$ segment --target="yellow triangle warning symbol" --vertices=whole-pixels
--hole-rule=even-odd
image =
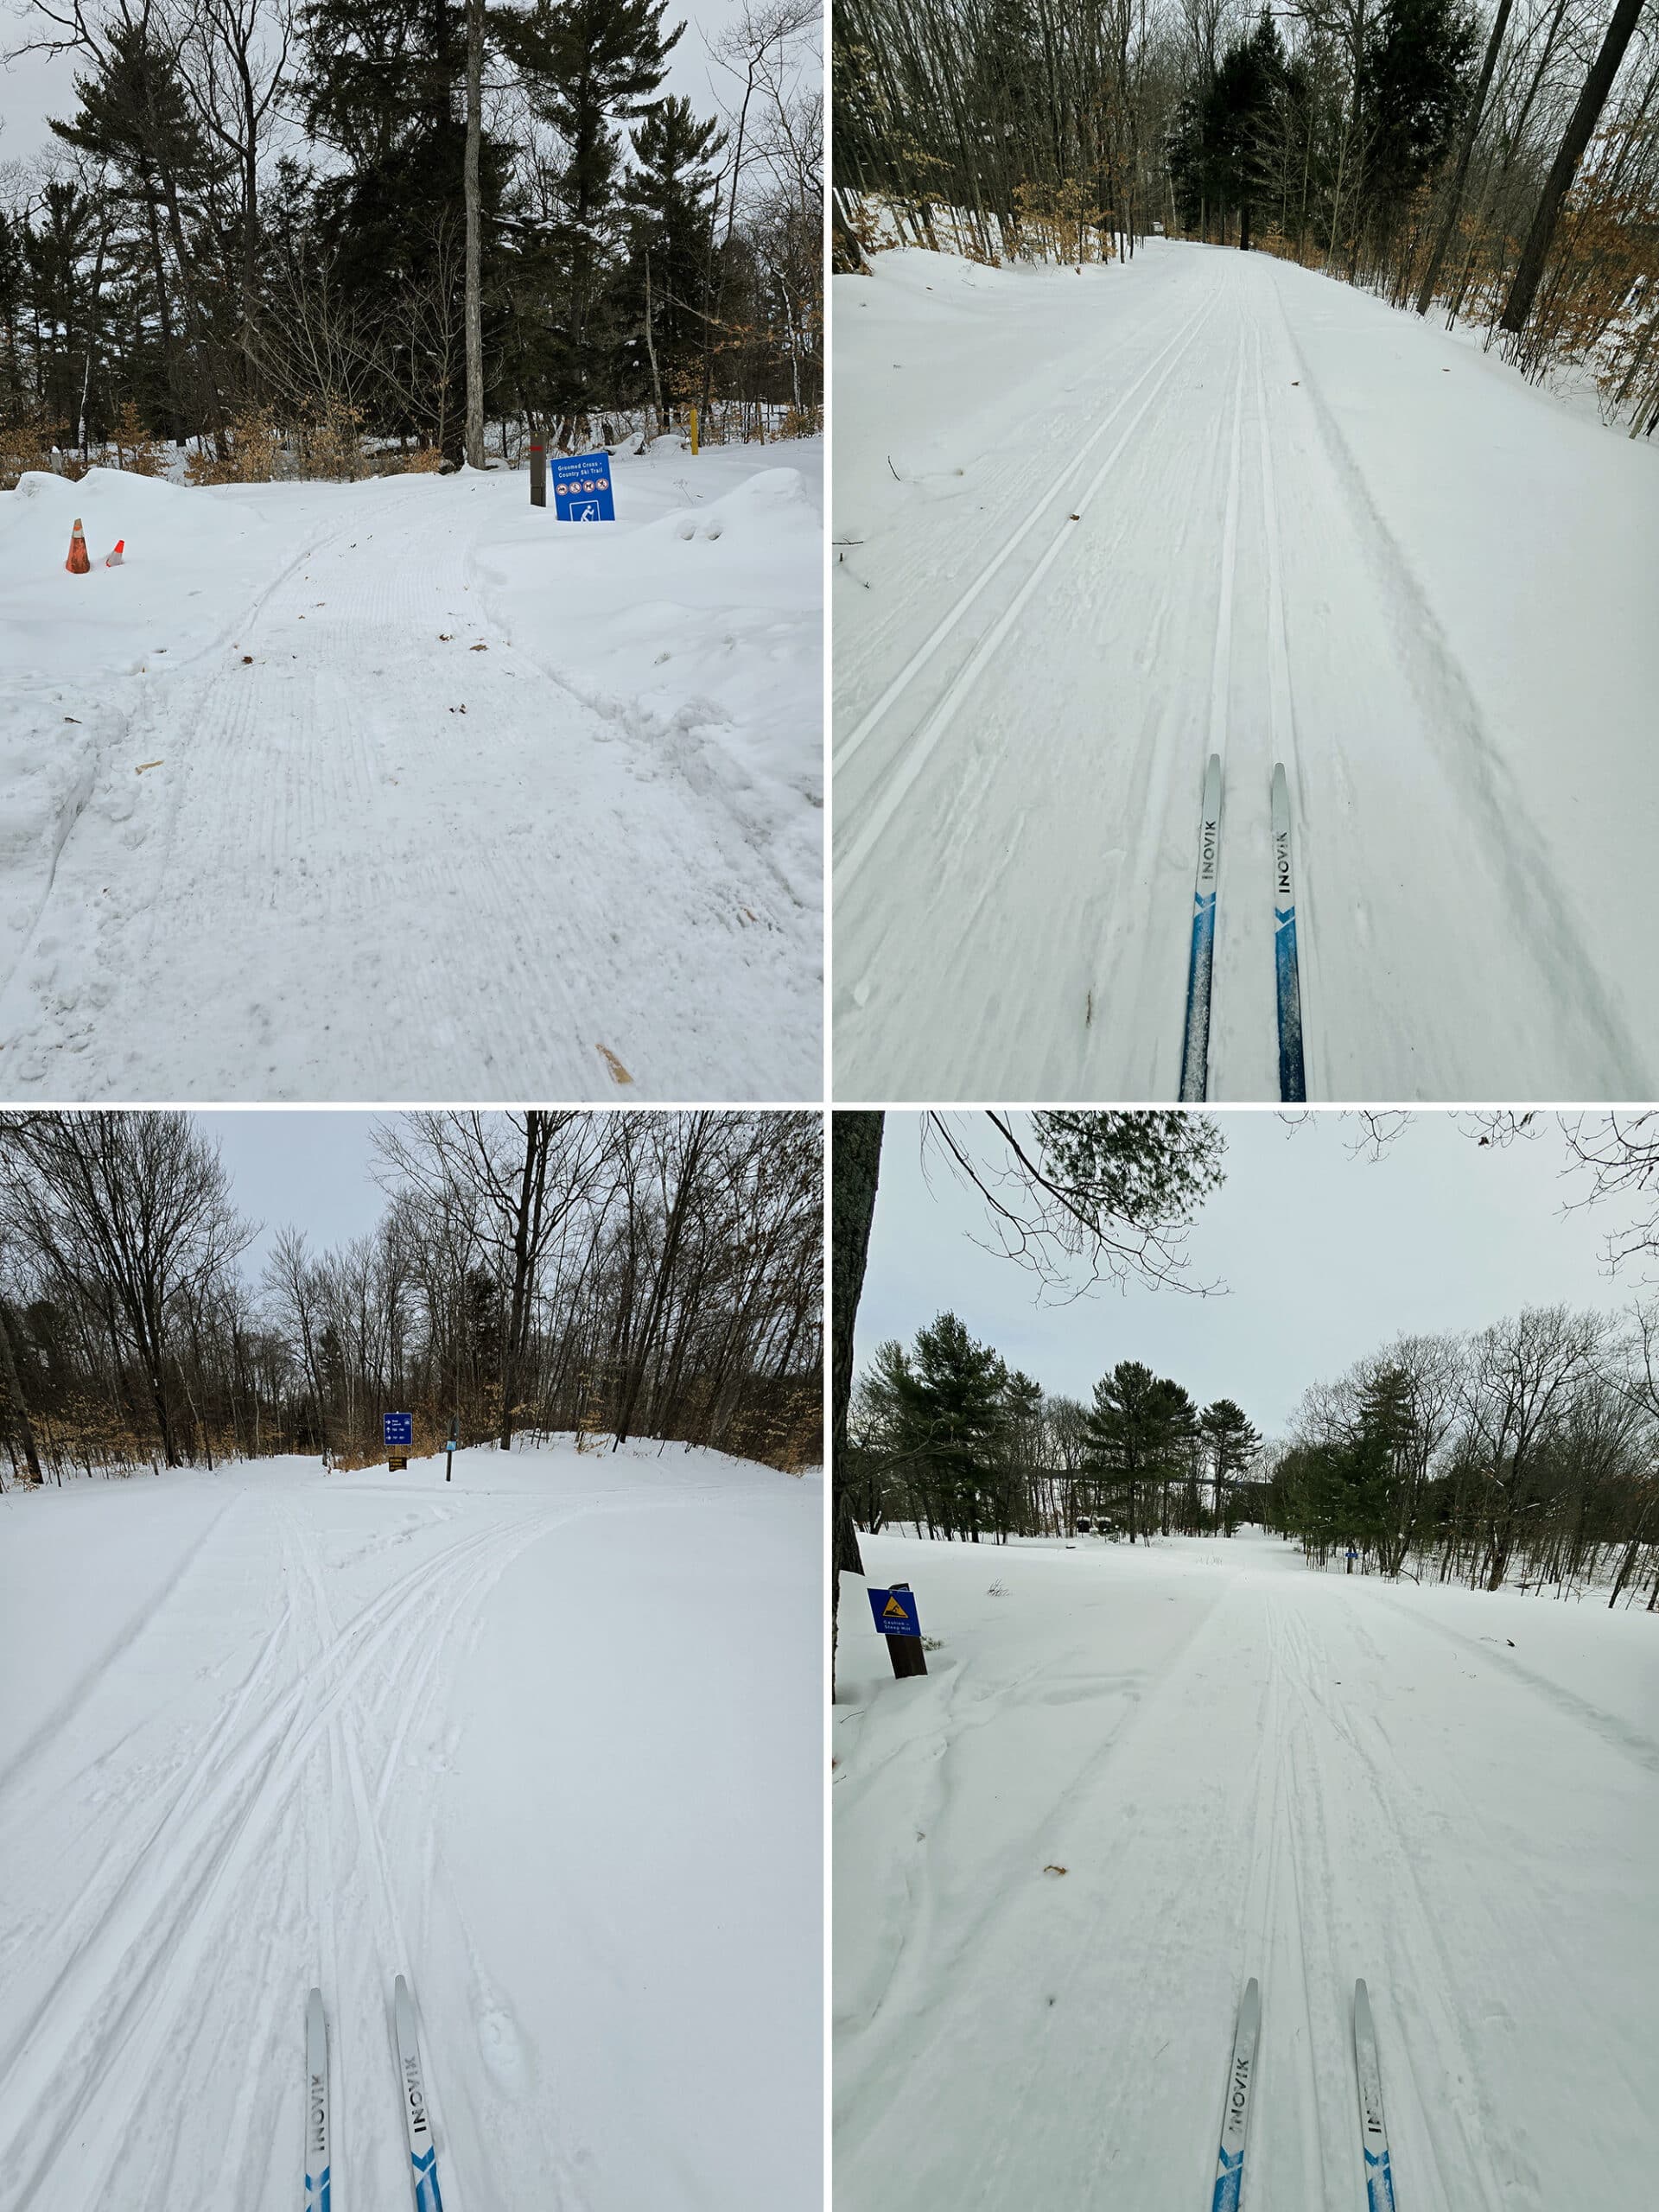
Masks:
[[[896,1593],[889,1592],[887,1606],[883,1610],[885,1618],[908,1619],[907,1611]]]

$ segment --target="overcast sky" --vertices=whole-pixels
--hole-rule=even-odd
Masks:
[[[74,56],[44,57],[31,54],[0,69],[0,162],[30,159],[53,138],[44,120],[49,113],[67,120],[74,109],[73,76],[86,66]],[[715,83],[728,96],[733,79],[710,62],[709,41],[741,15],[745,0],[693,0],[693,5],[670,5],[665,22],[685,22],[685,32],[671,54],[664,89],[690,99],[701,114],[715,112]],[[10,53],[22,41],[36,35],[43,20],[15,0],[0,0],[0,54]]]
[[[1013,1262],[976,1248],[986,1215],[982,1199],[962,1190],[936,1148],[925,1179],[919,1163],[919,1116],[889,1113],[856,1348],[861,1366],[884,1338],[910,1338],[944,1308],[1048,1389],[1087,1400],[1096,1380],[1120,1359],[1135,1358],[1181,1382],[1200,1403],[1231,1396],[1268,1434],[1281,1433],[1301,1391],[1400,1334],[1478,1328],[1531,1303],[1603,1308],[1627,1306],[1639,1282],[1603,1272],[1602,1243],[1620,1217],[1610,1210],[1562,1214],[1577,1185],[1562,1180],[1563,1143],[1552,1121],[1538,1141],[1483,1149],[1446,1116],[1417,1117],[1379,1162],[1353,1157],[1357,1124],[1329,1114],[1290,1129],[1277,1114],[1236,1111],[1217,1116],[1227,1137],[1226,1184],[1201,1210],[1189,1246],[1192,1278],[1227,1286],[1211,1298],[1106,1287],[1067,1306],[1037,1305],[1033,1279]]]
[[[315,1109],[206,1112],[192,1117],[203,1133],[216,1141],[231,1180],[232,1203],[243,1216],[263,1225],[260,1237],[244,1256],[243,1271],[257,1283],[274,1235],[291,1225],[305,1230],[316,1250],[348,1242],[373,1228],[385,1209],[385,1196],[372,1179],[371,1131],[381,1116],[359,1111]]]

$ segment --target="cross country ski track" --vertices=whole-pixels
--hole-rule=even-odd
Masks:
[[[1398,2202],[1413,2212],[1548,2212],[1566,2202],[1611,2209],[1639,2194],[1653,2091],[1653,1994],[1643,1978],[1659,1933],[1599,1888],[1629,1891],[1640,1852],[1633,1799],[1655,1804],[1647,1762],[1529,1690],[1481,1647],[1458,1649],[1379,1592],[1274,1568],[1217,1576],[1201,1604],[1153,1585],[1065,1611],[1065,1561],[982,1552],[976,1584],[1004,1583],[995,1606],[929,1592],[928,1546],[904,1553],[943,1653],[926,1687],[885,1682],[837,1719],[837,2212],[874,2212],[897,2190],[916,2212],[1007,2212],[1033,2202],[1198,2212],[1209,2204],[1233,2014],[1247,1978],[1260,1978],[1263,2017],[1243,2205],[1363,2209],[1351,2014],[1355,1978],[1366,1978],[1377,2016]],[[1603,1817],[1610,1798],[1631,1815],[1617,1870],[1591,1855],[1576,1880],[1549,1864],[1549,1846],[1577,1824],[1559,1802],[1564,1756]],[[1404,1681],[1427,1727],[1402,1740],[1385,1688]],[[1043,1618],[1046,1664],[1014,1658],[1019,1612]],[[1500,1818],[1475,1781],[1506,1760],[1516,1803]],[[1112,1665],[1124,1638],[1103,1607],[1132,1618],[1141,1666]],[[1586,1973],[1586,1947],[1612,1944],[1616,1970]]]
[[[716,777],[584,702],[492,618],[474,556],[499,509],[491,481],[442,486],[451,503],[435,507],[431,479],[340,487],[352,519],[316,531],[212,649],[99,685],[53,684],[48,722],[68,715],[99,729],[99,763],[62,836],[42,902],[0,996],[0,1087],[13,1098],[149,1099],[179,1096],[182,1060],[199,1096],[264,1100],[456,1096],[665,1097],[817,1095],[821,1031],[810,918]],[[546,643],[558,653],[558,609],[550,607]]]
[[[450,1701],[504,1578],[541,1546],[569,1553],[579,1522],[703,1512],[721,1494],[705,1483],[645,1484],[634,1497],[601,1481],[555,1502],[515,1492],[467,1501],[337,1475],[323,1485],[334,1524],[323,1542],[313,1510],[271,1488],[234,1497],[119,1641],[120,1667],[76,1685],[0,1778],[0,1853],[31,1869],[27,1910],[0,1937],[8,2002],[0,2016],[0,2209],[28,2212],[116,2200],[191,2212],[232,2202],[251,2212],[297,2202],[301,2133],[298,2024],[306,1986],[324,1988],[333,2036],[335,2202],[343,2206],[406,2202],[408,2181],[387,2009],[393,1974],[411,1967],[429,1994],[423,2026],[445,2196],[457,2212],[519,2203],[522,2177],[537,2176],[537,2203],[565,2209],[615,2201],[579,2172],[580,2123],[551,2130],[547,2098],[528,2094],[530,2062],[511,1999],[494,1985],[468,1927],[474,1903],[447,1861],[461,1731]],[[603,1959],[610,1907],[591,1893],[563,1907]],[[557,1730],[517,1748],[533,1766],[547,1757]],[[117,1707],[136,1688],[141,1719],[128,1726]]]
[[[142,2201],[178,2206],[204,2203],[204,2174],[254,2176],[250,2203],[290,2169],[293,2021],[270,2001],[287,1953],[302,1944],[335,1993],[348,1986],[368,2009],[383,1967],[411,1955],[397,1889],[388,1870],[384,1825],[410,1733],[429,1722],[437,1668],[456,1663],[486,1592],[518,1554],[570,1516],[520,1505],[495,1526],[437,1545],[364,1606],[336,1623],[315,1555],[297,1521],[279,1504],[242,1503],[239,1517],[260,1516],[280,1563],[283,1608],[206,1735],[188,1751],[177,1743],[114,1777],[101,1798],[99,1845],[54,1918],[34,1931],[38,1993],[12,2012],[0,2064],[0,2112],[6,2115],[0,2202],[21,2208],[62,2203],[89,2183],[126,2195],[147,2167],[132,2152],[142,2113],[153,2153]],[[228,2059],[245,2075],[228,2140],[197,2112],[192,2088]],[[356,1847],[346,1860],[330,1849],[327,1807],[345,1795]],[[374,2081],[373,2049],[357,2053],[372,2116],[396,2118],[396,2095]],[[231,1934],[253,1970],[226,1978],[219,1969]],[[360,2146],[336,2160],[338,2183],[365,2179]],[[5,1837],[7,1851],[39,1847],[38,1808],[27,1828]],[[422,1809],[405,1801],[397,1817],[427,1829]],[[149,1638],[169,1633],[165,1610],[145,1625]],[[12,1799],[24,1768],[7,1777]]]
[[[1285,762],[1292,799],[1309,1096],[1324,1097],[1646,1096],[1655,1079],[1648,1027],[1602,971],[1624,944],[1620,916],[1568,887],[1535,798],[1512,773],[1510,734],[1497,723],[1351,446],[1346,410],[1321,388],[1329,367],[1304,340],[1324,311],[1389,319],[1380,303],[1257,255],[1165,247],[1109,317],[1080,285],[1078,334],[972,418],[946,419],[860,541],[863,575],[836,583],[835,1053],[837,1096],[1167,1100],[1177,1095],[1201,782],[1209,753],[1223,755],[1224,801],[1208,1096],[1243,1101],[1277,1097],[1268,804],[1273,764]],[[1494,588],[1516,598],[1520,629],[1556,619],[1547,577],[1519,540]],[[1570,810],[1616,803],[1619,785],[1595,780],[1596,729],[1574,732]],[[1646,817],[1658,796],[1645,780],[1625,795]],[[1626,658],[1649,652],[1645,635],[1624,639]],[[1466,377],[1467,352],[1439,340]]]

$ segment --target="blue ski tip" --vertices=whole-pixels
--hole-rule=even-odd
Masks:
[[[1221,2170],[1217,2176],[1212,2199],[1211,2212],[1237,2212],[1240,2201],[1243,2155],[1242,2152],[1231,2158],[1224,2150],[1220,2154]]]
[[[1306,1099],[1297,949],[1295,911],[1294,906],[1287,909],[1274,908],[1274,945],[1279,1039],[1279,1064],[1281,1101],[1300,1103]]]
[[[422,2156],[410,2153],[415,2176],[415,2191],[416,2212],[442,2212],[435,2164],[435,2149],[432,2148]]]

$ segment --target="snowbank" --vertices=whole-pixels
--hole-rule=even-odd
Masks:
[[[480,559],[493,613],[561,681],[634,741],[646,759],[718,793],[740,817],[791,900],[805,909],[822,899],[823,777],[822,717],[823,586],[822,440],[796,441],[780,448],[787,465],[757,467],[763,448],[712,448],[694,461],[674,439],[617,464],[618,494],[647,518],[626,535],[548,534],[543,517],[526,514]]]
[[[78,484],[42,472],[25,474],[13,493],[0,494],[0,658],[18,686],[132,674],[156,655],[181,663],[224,639],[235,612],[269,572],[274,551],[270,528],[247,507],[139,475],[95,467]],[[92,571],[76,576],[65,569],[73,522],[83,521]],[[126,541],[123,565],[112,569],[102,565],[118,538]]]

